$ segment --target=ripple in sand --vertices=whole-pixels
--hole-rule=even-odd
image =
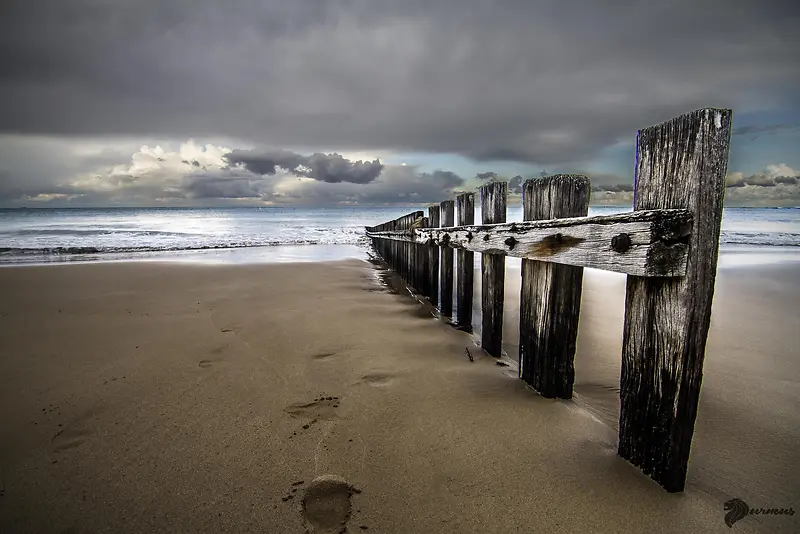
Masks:
[[[313,480],[305,490],[301,513],[304,520],[307,532],[317,534],[338,534],[346,531],[348,521],[352,512],[351,501],[352,493],[361,493],[341,477],[334,475],[323,475]]]

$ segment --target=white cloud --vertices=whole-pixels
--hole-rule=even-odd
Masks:
[[[796,171],[791,168],[785,164],[781,163],[779,164],[767,165],[764,172],[768,177],[774,178],[780,176],[795,176],[800,175],[800,171]]]

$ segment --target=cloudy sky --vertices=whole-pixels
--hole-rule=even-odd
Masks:
[[[701,107],[726,107],[735,110],[726,202],[730,205],[800,205],[800,3],[783,0],[671,0],[667,2],[623,0],[325,0],[4,0],[0,5],[0,206],[274,205],[393,204],[438,202],[489,179],[520,180],[543,173],[582,172],[592,179],[595,203],[630,203],[636,130]]]

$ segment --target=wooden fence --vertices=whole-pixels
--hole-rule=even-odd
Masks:
[[[702,377],[702,370],[714,288],[732,116],[731,110],[702,109],[638,132],[633,212],[616,215],[587,217],[591,184],[586,176],[562,175],[529,180],[523,184],[523,222],[506,223],[507,183],[493,181],[480,188],[482,224],[474,225],[475,193],[463,193],[456,198],[458,222],[455,226],[453,200],[399,218],[367,229],[367,233],[380,256],[409,284],[439,308],[442,316],[452,316],[453,248],[458,251],[455,325],[471,332],[474,252],[482,254],[482,313],[481,346],[489,355],[501,356],[505,256],[522,257],[520,309],[519,376],[545,397],[569,399],[572,395],[575,353],[584,266],[627,274],[621,376],[618,454],[638,467],[670,492],[683,491]]]

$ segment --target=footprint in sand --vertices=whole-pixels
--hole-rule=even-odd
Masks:
[[[53,452],[61,452],[78,447],[84,443],[92,433],[88,428],[87,421],[102,410],[102,408],[93,408],[82,415],[76,418],[70,423],[56,433],[52,438]]]
[[[299,418],[325,420],[329,421],[337,419],[336,409],[339,405],[339,397],[321,397],[311,402],[303,402],[291,404],[284,409],[290,416]]]
[[[322,352],[324,353],[320,353],[312,355],[311,358],[317,360],[329,358],[336,355],[338,353],[336,352]]]
[[[60,431],[53,437],[54,452],[60,452],[78,447],[83,444],[90,433],[89,432],[67,428]]]
[[[202,368],[207,368],[212,366],[214,362],[214,360],[202,360],[197,364]]]
[[[308,533],[319,534],[337,534],[345,531],[352,511],[351,496],[355,493],[361,492],[341,477],[334,475],[323,475],[313,480],[305,490],[302,504],[301,513]]]
[[[393,373],[379,372],[364,375],[357,383],[363,383],[371,386],[378,387],[383,387],[388,386],[394,381],[394,377]]]

